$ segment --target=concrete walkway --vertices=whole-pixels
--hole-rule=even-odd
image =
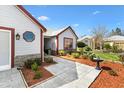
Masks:
[[[68,60],[57,57],[53,57],[56,62],[58,62],[58,64],[52,65],[48,67],[45,67],[46,69],[55,75],[56,76],[43,83],[35,87],[40,88],[58,88],[56,87],[63,88],[88,88],[89,86],[94,80],[98,75],[101,72],[97,70],[93,67],[82,64]]]
[[[77,71],[78,75],[78,79],[71,82],[60,87],[61,88],[88,88],[90,85],[95,79],[99,74],[101,72],[97,70],[92,67],[82,64],[78,63],[76,63]]]
[[[25,88],[25,85],[23,81],[19,71],[15,68],[12,68],[12,69],[4,71],[0,71],[0,88]]]

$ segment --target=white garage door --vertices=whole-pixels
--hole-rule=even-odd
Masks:
[[[12,68],[11,67],[11,32],[6,30],[4,31],[5,30],[0,30],[0,71],[8,69]]]

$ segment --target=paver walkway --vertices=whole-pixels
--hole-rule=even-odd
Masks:
[[[93,67],[82,64],[68,60],[57,57],[53,57],[56,62],[58,62],[58,64],[52,65],[48,67],[45,67],[46,69],[55,75],[56,76],[47,81],[35,87],[40,88],[54,88],[58,87],[63,88],[82,88],[86,87],[85,88],[89,87],[89,86],[94,80],[98,75],[101,72],[97,70]]]
[[[23,81],[19,71],[15,68],[12,68],[12,69],[4,71],[0,71],[0,88],[25,88],[25,85]]]

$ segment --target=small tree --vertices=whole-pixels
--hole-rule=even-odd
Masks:
[[[84,44],[86,43],[81,42],[77,42],[77,47],[82,48],[88,45]]]

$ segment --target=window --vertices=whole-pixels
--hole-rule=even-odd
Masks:
[[[29,31],[26,31],[23,35],[23,39],[28,42],[30,42],[34,41],[35,37],[34,33]]]
[[[64,49],[66,50],[73,49],[73,39],[71,38],[64,38]]]

